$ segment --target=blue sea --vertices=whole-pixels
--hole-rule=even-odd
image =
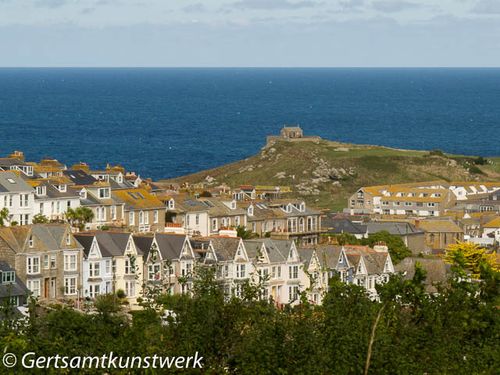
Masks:
[[[50,156],[69,164],[84,160],[97,168],[109,163],[119,163],[143,176],[157,179],[173,177],[214,167],[255,154],[264,145],[266,135],[278,133],[283,124],[300,124],[307,135],[318,135],[327,139],[413,149],[441,149],[447,152],[488,156],[500,156],[500,69],[221,69],[82,69],[0,68],[0,154],[22,149],[30,161]]]

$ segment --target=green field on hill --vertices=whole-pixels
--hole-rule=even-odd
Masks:
[[[450,181],[500,181],[500,157],[482,159],[477,157],[446,154],[438,150],[430,151],[405,150],[369,145],[358,145],[322,140],[305,142],[276,141],[266,146],[256,155],[249,158],[213,169],[169,180],[171,182],[206,183],[207,188],[225,183],[232,187],[237,187],[242,184],[291,186],[293,192],[291,196],[304,198],[310,205],[322,209],[340,210],[345,207],[349,196],[361,186],[414,182],[435,180]]]

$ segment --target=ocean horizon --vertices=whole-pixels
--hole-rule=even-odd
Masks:
[[[379,145],[398,148],[424,150],[439,149],[450,153],[487,156],[500,156],[500,68],[0,68],[0,151],[4,155],[16,150],[24,151],[28,160],[37,160],[48,155],[69,165],[84,160],[97,169],[108,163],[121,164],[145,177],[156,179],[169,178],[219,166],[253,155],[263,146],[267,135],[278,134],[283,124],[300,124],[306,134],[343,142]]]

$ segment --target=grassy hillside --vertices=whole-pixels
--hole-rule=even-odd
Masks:
[[[265,147],[255,156],[230,164],[213,169],[174,179],[168,181],[196,183],[206,182],[208,186],[216,186],[222,183],[235,187],[243,184],[262,185],[286,185],[292,187],[294,196],[303,197],[310,204],[318,208],[341,209],[346,206],[347,198],[361,186],[383,184],[438,180],[450,181],[455,180],[500,180],[500,158],[489,158],[486,164],[475,164],[483,162],[475,157],[449,155],[438,152],[403,150],[376,146],[347,144],[322,140],[314,142],[295,142],[277,141]]]

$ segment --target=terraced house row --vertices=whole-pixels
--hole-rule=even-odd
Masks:
[[[445,183],[439,182],[429,182],[362,187],[349,198],[346,213],[355,214],[367,214],[413,216],[442,216],[449,209],[460,203],[477,200],[483,198],[500,190],[500,182],[457,182]]]
[[[128,232],[92,231],[73,234],[68,224],[35,224],[0,228],[0,264],[3,274],[0,298],[14,298],[16,304],[23,305],[30,294],[42,301],[74,301],[93,300],[97,295],[122,292],[132,308],[138,307],[138,298],[148,298],[149,291],[174,294],[190,292],[197,267],[212,266],[216,268],[216,279],[227,296],[243,297],[243,283],[251,283],[260,288],[262,299],[270,299],[279,305],[298,303],[301,292],[313,303],[320,303],[328,288],[328,279],[337,273],[343,282],[364,286],[372,297],[377,299],[375,284],[386,282],[394,269],[387,247],[381,246],[371,249],[363,246],[349,247],[322,245],[305,248],[297,247],[296,242],[289,240],[275,240],[269,238],[246,240],[236,237],[213,236],[197,237],[167,233],[135,234]]]
[[[103,170],[93,170],[84,162],[68,167],[54,159],[47,158],[37,162],[25,162],[23,152],[15,152],[7,157],[0,159],[0,210],[4,210],[3,226],[27,225],[40,218],[50,222],[63,222],[68,219],[68,212],[84,207],[91,211],[90,217],[85,221],[83,230],[91,230],[112,228],[125,229],[139,233],[170,232],[202,236],[212,235],[241,226],[259,235],[282,239],[295,240],[302,244],[316,244],[322,231],[320,212],[307,207],[303,200],[281,199],[281,194],[290,190],[285,187],[260,187],[242,186],[243,190],[222,188],[218,191],[213,191],[204,196],[183,191],[178,187],[171,189],[143,179],[119,166],[108,166]]]

